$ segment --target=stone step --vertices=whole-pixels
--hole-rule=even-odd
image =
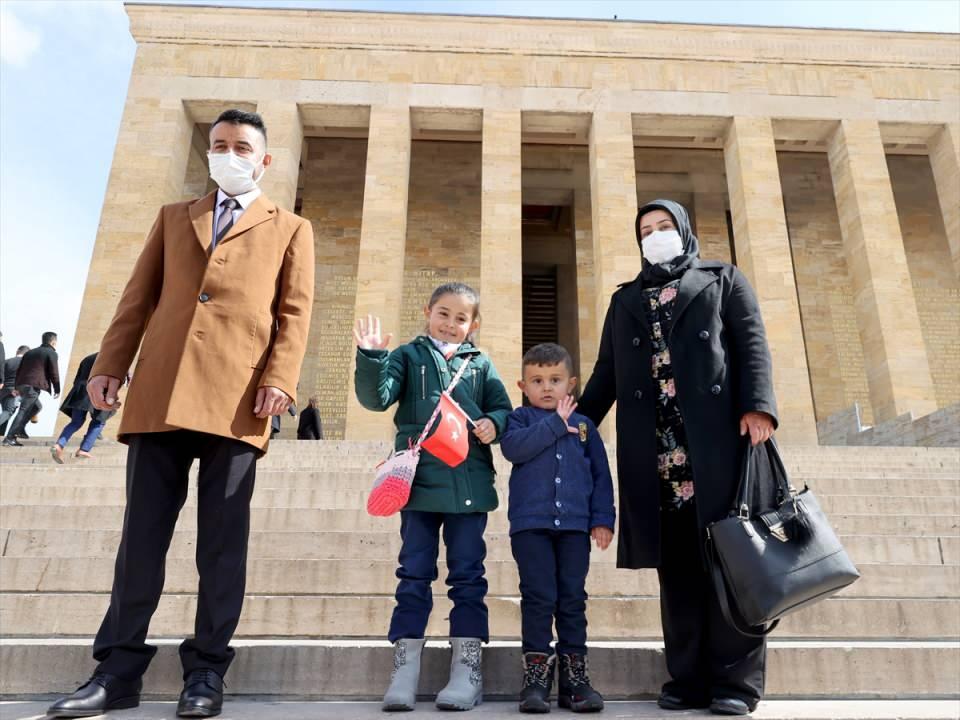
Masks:
[[[830,711],[815,717],[841,720],[846,717],[837,698],[957,698],[960,673],[960,644],[941,642],[809,642],[772,639],[768,644],[767,697],[830,698]],[[283,698],[381,698],[392,668],[392,650],[385,641],[240,639],[233,641],[238,653],[227,677],[229,685],[224,718],[228,718],[234,703],[244,696],[268,695]],[[7,696],[48,695],[72,690],[87,678],[93,667],[90,655],[91,638],[44,638],[32,640],[0,639],[0,693]],[[591,678],[608,699],[656,696],[667,677],[660,642],[593,642],[590,646]],[[520,651],[517,642],[494,642],[484,649],[484,685],[486,698],[515,697],[519,687]],[[149,697],[175,698],[182,687],[176,640],[150,641],[160,648],[145,678],[144,691]],[[429,640],[425,650],[420,687],[425,703],[445,683],[449,664],[449,650],[445,642]],[[887,700],[884,714],[849,716],[857,718],[909,718],[913,716],[891,712],[898,704]],[[765,701],[753,718],[776,717],[764,714],[775,705]],[[631,713],[622,714],[609,707],[604,717],[639,717]],[[373,705],[367,720],[382,717],[378,705]],[[172,717],[172,710],[144,717]],[[783,717],[798,720],[807,716],[789,713]],[[486,712],[487,704],[474,711],[475,716]],[[343,708],[335,718],[350,717]],[[925,715],[917,717],[957,717],[948,715]],[[674,717],[676,712],[651,716]],[[431,704],[420,709],[433,713]]]
[[[314,532],[276,531],[250,533],[249,551],[252,558],[302,559],[394,559],[398,556],[401,543],[398,531],[370,531],[360,532],[319,530]],[[0,544],[4,558],[114,558],[120,538],[120,530],[20,529],[0,530]],[[960,537],[915,537],[886,535],[868,536],[844,535],[839,538],[856,564],[887,563],[902,565],[960,565]],[[175,534],[167,557],[191,559],[195,556],[196,532],[186,528],[195,526],[194,516],[181,518],[181,527]],[[485,535],[488,560],[508,560],[512,558],[509,538],[506,533],[488,531]],[[613,550],[601,551],[594,546],[591,558],[593,564],[614,563],[617,557]]]
[[[265,559],[253,557],[248,561],[247,592],[253,594],[308,595],[321,592],[345,595],[391,595],[396,587],[396,561],[384,559]],[[0,576],[0,592],[61,593],[110,592],[115,562],[112,557],[27,558],[6,556]],[[907,598],[956,598],[960,592],[960,566],[908,565],[860,565],[861,579],[841,593],[846,597]],[[588,576],[587,589],[591,597],[620,597],[657,596],[659,587],[654,570],[632,571],[617,569],[612,562],[593,563]],[[487,560],[485,565],[490,595],[503,597],[518,595],[518,573],[513,560]],[[195,560],[186,558],[167,559],[165,592],[190,594],[198,588]],[[434,584],[434,592],[438,597],[445,594],[446,564],[438,564],[440,581]]]
[[[960,519],[960,497],[926,497],[918,496],[896,497],[878,497],[862,495],[825,495],[817,493],[823,511],[830,515],[837,513],[894,515],[948,516]],[[68,505],[75,508],[94,506],[118,506],[125,504],[126,492],[124,487],[80,487],[45,485],[9,487],[4,484],[0,492],[0,502],[4,505]],[[308,488],[258,488],[254,492],[250,507],[268,508],[345,509],[365,508],[369,490],[331,490]],[[196,507],[196,486],[188,494],[186,507]]]
[[[765,700],[751,718],[763,720],[957,720],[957,702],[946,700],[791,700]],[[228,695],[220,720],[372,720],[383,716],[378,701],[279,701]],[[604,717],[637,719],[670,718],[678,713],[659,709],[654,701],[623,701],[606,699]],[[0,712],[6,720],[36,720],[44,715],[48,701],[13,701],[0,704]],[[168,700],[145,702],[137,709],[124,711],[124,720],[154,720],[159,717],[174,717],[176,702]],[[473,710],[470,717],[481,717],[487,720],[514,720],[517,716],[517,706],[515,700],[495,700],[486,702]],[[435,715],[432,697],[424,697],[416,710],[405,717],[413,718]]]
[[[361,509],[266,508],[254,507],[251,512],[251,529],[255,531],[312,531],[317,530],[370,532],[399,530],[399,516],[384,518],[372,517]],[[17,529],[84,529],[93,527],[118,530],[122,525],[123,505],[74,507],[69,505],[0,505],[0,528]],[[960,535],[960,516],[934,515],[859,514],[831,513],[829,519],[840,535],[894,535],[940,537]],[[490,514],[487,532],[504,532],[509,528],[505,507]],[[183,513],[183,528],[188,529],[196,512],[191,508]]]
[[[952,639],[960,637],[960,599],[872,598],[834,597],[785,617],[778,630],[778,637],[829,639]],[[261,595],[248,593],[237,635],[249,637],[365,637],[385,631],[394,605],[394,597],[383,595]],[[70,594],[4,593],[0,595],[0,614],[3,618],[3,631],[5,636],[86,636],[96,633],[108,604],[107,593]],[[615,598],[594,596],[588,603],[587,614],[592,636],[597,639],[656,639],[661,633],[659,603],[656,597]],[[162,598],[150,629],[157,636],[182,637],[194,628],[195,596],[169,593]],[[519,598],[488,596],[491,637],[514,640],[519,634]],[[447,634],[448,599],[438,597],[427,632],[434,636]]]
[[[799,487],[806,483],[819,494],[832,495],[863,495],[887,497],[914,496],[943,497],[957,497],[960,493],[960,478],[952,477],[879,478],[865,477],[808,477],[795,473],[790,480]],[[3,487],[9,489],[43,485],[80,488],[125,488],[125,470],[121,467],[106,467],[86,466],[78,467],[34,464],[5,467],[3,471]],[[328,491],[363,490],[371,484],[371,473],[367,471],[324,471],[313,469],[259,469],[257,475],[257,491],[268,489],[310,489]],[[508,476],[501,473],[496,484],[502,490],[507,487]],[[196,479],[196,471],[190,475]]]

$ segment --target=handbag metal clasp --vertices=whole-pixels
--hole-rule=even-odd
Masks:
[[[787,536],[782,522],[774,524],[776,525],[769,526],[768,530],[775,538],[784,543],[788,542],[788,538]]]
[[[748,505],[744,503],[740,505],[738,516],[740,520],[745,521],[749,521],[749,509]]]

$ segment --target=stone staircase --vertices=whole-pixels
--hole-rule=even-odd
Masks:
[[[840,595],[785,618],[770,643],[767,691],[771,698],[960,698],[960,450],[955,448],[877,447],[863,448],[807,447],[784,450],[793,484],[813,487],[862,573],[862,579]],[[277,441],[259,467],[253,514],[246,604],[235,644],[240,650],[227,680],[232,695],[365,699],[379,697],[392,667],[392,653],[384,637],[392,607],[399,520],[368,517],[363,508],[374,465],[387,451],[381,443]],[[54,466],[44,446],[0,450],[0,696],[38,696],[70,690],[82,681],[93,667],[89,647],[107,604],[124,503],[124,446],[103,442],[93,460]],[[664,677],[655,572],[616,570],[613,549],[595,553],[588,585],[592,674],[608,698],[654,697]],[[196,502],[192,491],[168,557],[166,591],[150,630],[160,650],[144,684],[147,694],[167,697],[180,691],[177,640],[192,629],[197,579],[194,560]],[[516,571],[510,554],[505,507],[491,515],[487,534],[492,644],[486,655],[487,696],[511,697],[518,691],[519,605]],[[447,602],[441,565],[421,692],[434,693],[445,679]],[[509,467],[498,455],[499,485],[503,499]]]

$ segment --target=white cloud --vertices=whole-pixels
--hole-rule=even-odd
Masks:
[[[5,6],[0,9],[0,60],[7,63],[23,67],[40,46],[41,36],[38,32],[27,27],[15,16],[10,12],[9,7]]]

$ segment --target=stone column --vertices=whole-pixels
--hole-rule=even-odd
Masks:
[[[132,77],[115,149],[68,368],[61,368],[61,377],[68,387],[81,360],[98,349],[103,335],[116,310],[117,302],[143,246],[146,237],[162,205],[181,200],[194,123],[179,97],[156,97],[141,90],[143,78]],[[116,418],[108,424],[108,436],[113,438],[120,421]],[[58,416],[57,431],[66,423]]]
[[[944,126],[933,139],[930,146],[930,160],[936,184],[938,197],[955,272],[960,276],[960,124],[952,123]]]
[[[936,409],[935,396],[922,334],[879,127],[877,120],[842,120],[828,142],[828,154],[841,231],[854,293],[854,300],[875,421],[890,420],[910,411],[918,418]]]
[[[268,138],[267,152],[273,157],[271,165],[267,168],[260,185],[265,195],[281,207],[292,212],[295,206],[300,170],[301,153],[303,148],[303,128],[298,106],[296,102],[264,101],[257,104],[257,111],[263,118],[267,128]]]
[[[701,257],[706,260],[717,260],[729,263],[731,258],[724,197],[723,193],[709,192],[694,192],[694,213],[696,220],[696,233],[700,243]]]
[[[369,314],[380,315],[384,333],[394,333],[391,349],[398,345],[400,324],[406,234],[411,145],[411,130],[409,106],[405,99],[371,107],[357,277],[355,317],[365,317]],[[355,360],[353,356],[351,364],[346,423],[346,438],[350,440],[385,440],[391,437],[391,412],[375,413],[362,408],[356,399],[353,379]]]
[[[816,423],[795,279],[784,210],[772,125],[769,118],[733,117],[724,142],[724,155],[738,266],[749,280],[758,298],[765,325],[773,363],[774,385],[780,417],[779,438],[793,444],[817,445]]]
[[[580,356],[579,371],[580,389],[582,390],[592,373],[597,356],[599,341],[599,327],[602,323],[602,318],[597,318],[599,304],[596,294],[596,281],[594,269],[594,252],[592,232],[592,217],[588,170],[585,166],[581,171],[575,170],[575,184],[573,192],[573,220],[575,240],[576,264],[576,280],[578,307],[578,321]]]
[[[610,299],[618,284],[635,277],[641,267],[641,254],[635,238],[634,226],[638,207],[631,113],[599,109],[593,114],[589,136],[589,157],[592,243],[594,260],[595,336],[599,342]],[[614,408],[611,409],[601,428],[602,436],[611,446],[615,440]]]
[[[522,355],[522,269],[521,114],[519,110],[485,109],[483,113],[482,148],[481,250],[480,285],[483,313],[480,344],[487,349],[515,406],[522,404],[522,394],[512,380],[519,372]]]

